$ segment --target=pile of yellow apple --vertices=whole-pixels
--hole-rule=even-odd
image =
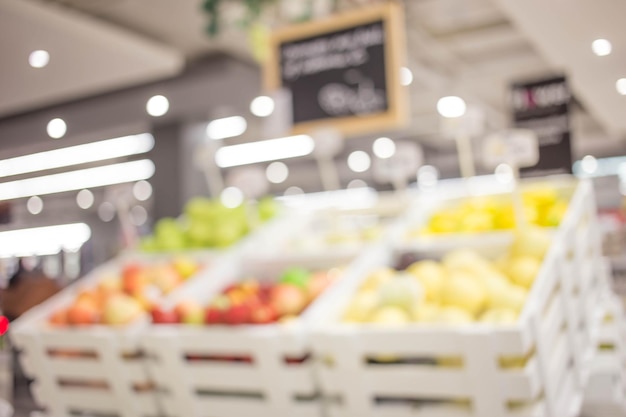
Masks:
[[[453,233],[467,233],[486,232],[500,230],[509,230],[515,228],[515,215],[512,197],[510,194],[497,196],[483,196],[464,199],[455,205],[447,207],[433,214],[425,228],[417,230],[413,235],[425,235]],[[522,195],[524,214],[527,222],[536,226],[549,227],[557,227],[563,219],[568,207],[568,200],[561,195],[557,189],[548,185],[537,185],[523,190]]]
[[[378,269],[367,278],[344,312],[343,321],[353,323],[373,323],[383,325],[401,325],[409,323],[458,324],[477,322],[500,324],[514,323],[523,308],[529,291],[540,270],[543,258],[549,249],[551,238],[547,231],[534,227],[517,234],[507,254],[494,262],[487,259],[471,249],[460,249],[449,252],[440,261],[426,260],[413,263],[404,271],[398,271],[388,268]]]

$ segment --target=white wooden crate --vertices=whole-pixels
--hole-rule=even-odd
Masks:
[[[553,242],[518,323],[511,326],[493,327],[477,324],[444,328],[436,326],[414,324],[397,329],[368,325],[340,324],[337,320],[352,296],[366,276],[363,272],[350,277],[335,291],[325,307],[324,321],[316,328],[313,337],[314,351],[319,360],[318,375],[327,404],[328,415],[335,417],[351,416],[368,417],[380,416],[503,417],[514,416],[561,417],[578,415],[582,397],[582,361],[588,342],[585,338],[584,316],[572,312],[583,310],[585,297],[575,297],[575,288],[587,288],[583,281],[594,274],[580,267],[596,258],[595,243],[588,235],[568,232],[582,223],[593,223],[595,206],[586,202],[592,198],[591,183],[581,182],[578,186],[563,224],[555,233]],[[530,357],[523,369],[500,369],[497,359],[511,356]],[[463,361],[463,367],[451,368],[422,364],[442,357],[456,357]],[[450,242],[434,246],[440,250],[486,243],[482,238]],[[372,255],[368,260],[378,266],[391,265],[392,254],[382,251],[377,262]],[[366,359],[380,357],[400,359],[391,364],[376,364]],[[511,241],[510,237],[501,237],[502,241]],[[423,365],[406,363],[415,360]]]
[[[200,326],[170,325],[152,326],[142,337],[142,345],[151,358],[149,370],[154,380],[163,392],[158,398],[165,415],[172,417],[311,417],[320,415],[320,405],[317,397],[318,391],[314,381],[307,328],[319,313],[317,307],[330,292],[326,291],[301,316],[299,320],[288,324],[249,325],[232,327],[226,326]],[[234,257],[229,261],[223,262],[219,274],[221,280],[210,284],[197,282],[178,294],[179,300],[192,299],[205,305],[226,286],[250,275],[262,278],[275,277],[287,267],[296,266],[313,269],[342,266],[351,262],[352,257],[339,261],[335,258],[324,263],[318,258],[312,258],[308,263],[302,258],[297,265],[283,259],[251,260]],[[246,359],[236,363],[214,358],[237,357]]]
[[[596,307],[596,313],[592,327],[592,350],[585,369],[587,378],[583,408],[583,416],[588,417],[626,417],[626,318],[621,301],[607,288]]]
[[[57,310],[68,307],[75,299],[78,289],[94,288],[104,277],[118,274],[128,262],[148,263],[165,260],[170,257],[135,254],[125,254],[97,268],[73,285],[26,313],[12,324],[10,335],[13,343],[19,352],[19,361],[26,375],[35,381],[30,385],[33,396],[38,405],[46,409],[49,416],[64,417],[72,413],[86,412],[101,415],[115,415],[121,417],[159,416],[154,387],[146,370],[144,357],[139,345],[139,336],[150,320],[145,313],[135,322],[123,327],[96,325],[77,327],[54,327],[47,323],[49,316]],[[206,266],[192,279],[200,279],[211,270],[210,260],[213,256],[198,252],[192,256]]]

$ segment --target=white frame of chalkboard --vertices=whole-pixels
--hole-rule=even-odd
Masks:
[[[294,124],[292,134],[306,134],[323,127],[334,127],[347,136],[402,127],[408,123],[408,101],[407,88],[401,85],[400,68],[406,63],[406,39],[403,6],[395,0],[336,15],[324,20],[313,21],[281,28],[271,33],[269,53],[264,66],[264,87],[269,92],[279,90],[282,86],[280,59],[280,46],[284,43],[301,40],[382,20],[385,28],[385,60],[388,109],[384,112],[363,116],[353,116],[316,120]]]

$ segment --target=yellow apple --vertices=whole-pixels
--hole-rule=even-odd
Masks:
[[[391,306],[383,307],[376,310],[373,314],[370,321],[372,323],[387,326],[399,326],[404,325],[410,322],[410,318],[404,309],[399,308]]]
[[[465,309],[453,306],[445,307],[440,309],[436,317],[435,322],[446,325],[453,325],[470,323],[474,321],[473,316]]]
[[[512,309],[506,308],[489,309],[480,316],[480,322],[484,323],[499,324],[513,324],[517,321],[518,313],[517,311]]]
[[[529,289],[532,285],[540,270],[541,266],[541,261],[534,257],[528,256],[519,256],[511,259],[508,264],[507,273],[512,282],[522,287]]]
[[[489,300],[489,307],[493,309],[499,309],[501,308],[514,310],[519,313],[523,308],[527,295],[527,291],[522,287],[511,284],[507,286],[499,293]]]
[[[461,308],[473,316],[479,313],[483,308],[487,300],[487,294],[483,286],[469,275],[458,271],[451,274],[449,279],[445,283],[442,300],[444,306],[455,307]]]
[[[440,264],[434,261],[427,260],[417,262],[411,265],[407,268],[407,272],[413,275],[421,284],[424,290],[427,301],[433,303],[440,303],[443,288],[446,277],[446,271]]]
[[[430,323],[435,322],[440,312],[440,307],[437,305],[426,302],[427,303],[420,303],[413,309],[412,316],[413,320],[417,322],[426,323]]]
[[[378,290],[379,286],[390,279],[394,277],[396,272],[390,268],[381,268],[370,274],[370,275],[361,287],[361,290]]]
[[[549,234],[546,230],[536,227],[531,226],[517,232],[513,245],[511,249],[511,253],[514,257],[529,256],[541,260],[545,256],[549,249],[551,244],[551,238]]]
[[[344,315],[344,321],[349,322],[363,322],[367,320],[378,305],[379,301],[378,294],[375,290],[364,290],[357,293],[350,303]]]

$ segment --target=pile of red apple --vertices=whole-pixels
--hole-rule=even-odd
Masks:
[[[143,314],[151,310],[161,297],[171,292],[200,269],[200,265],[193,260],[180,257],[169,262],[149,265],[134,263],[129,263],[122,268],[121,273],[108,276],[102,276],[97,286],[91,289],[83,288],[79,289],[76,297],[69,307],[54,312],[49,318],[49,323],[56,326],[104,324],[111,325],[122,325],[130,323],[136,320]]]
[[[338,278],[338,270],[316,272],[312,273],[300,268],[292,268],[285,271],[277,282],[261,281],[254,279],[247,279],[227,287],[205,307],[196,302],[190,301],[181,302],[175,308],[170,310],[159,307],[152,310],[152,318],[154,323],[161,324],[171,324],[180,323],[198,325],[227,325],[264,324],[288,321],[295,318],[314,300]]]

